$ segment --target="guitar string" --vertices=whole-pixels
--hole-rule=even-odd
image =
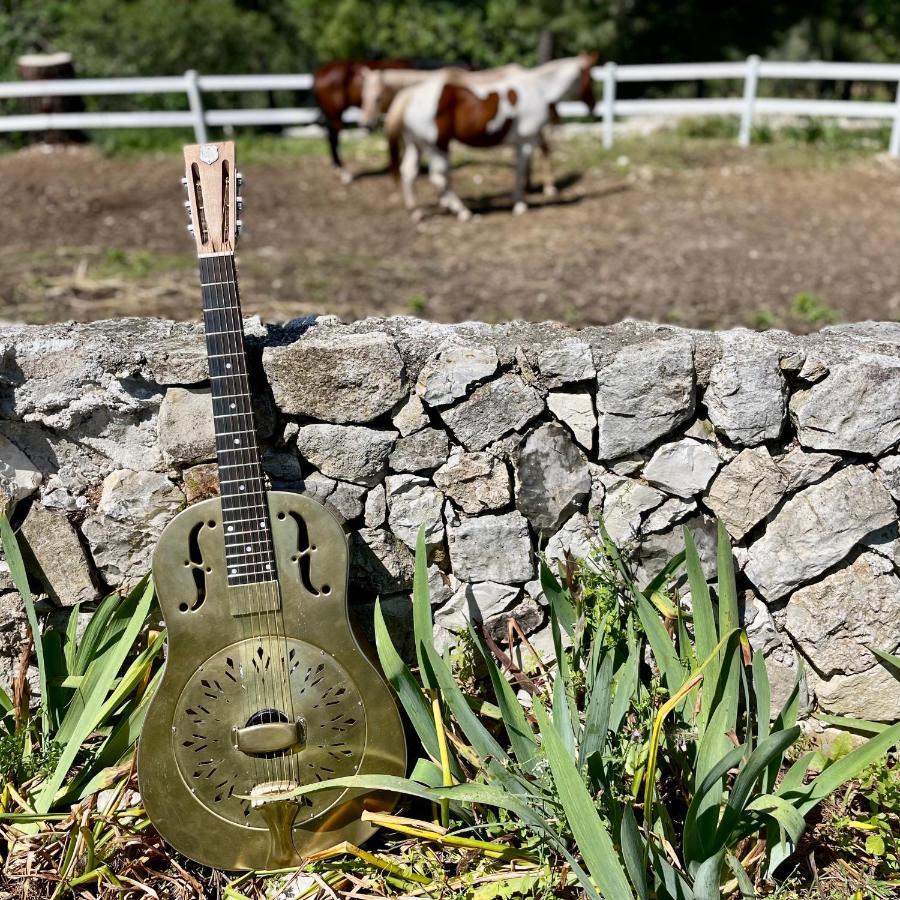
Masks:
[[[253,596],[260,600],[258,622],[262,625],[262,612],[265,612],[265,631],[260,634],[260,645],[265,644],[269,666],[261,673],[264,690],[271,693],[273,707],[279,707],[285,714],[290,710],[292,722],[296,720],[293,705],[293,697],[289,687],[288,650],[278,580],[273,576],[272,580],[256,581],[256,571],[248,576],[254,579]],[[270,518],[264,488],[264,483],[256,443],[252,409],[249,403],[249,373],[247,369],[240,310],[239,292],[234,257],[223,258],[225,277],[218,280],[225,281],[233,288],[235,304],[228,312],[234,319],[235,342],[242,343],[239,363],[244,368],[239,374],[247,380],[248,411],[245,415],[251,426],[247,431],[250,440],[246,453],[252,458],[247,471],[257,486],[253,491],[260,501],[256,504],[254,526],[258,527],[266,537],[264,543],[269,562],[253,565],[265,565],[265,571],[271,575],[275,560]],[[287,769],[296,770],[295,754],[275,756],[274,770],[281,769],[281,781],[287,781]],[[278,628],[280,613],[282,628]],[[227,270],[229,266],[233,267],[234,273]],[[276,697],[280,688],[281,698]]]
[[[225,290],[225,281],[224,256],[211,257],[211,267],[213,271],[213,301],[219,303],[216,307],[224,327],[221,332],[226,350],[233,360],[237,360],[240,334],[234,327],[235,322]],[[253,703],[256,707],[246,718],[245,722],[250,721],[253,715],[262,708],[265,694],[264,687],[259,686],[262,679],[254,676],[253,671],[259,672],[259,659],[256,649],[257,637],[260,631],[260,621],[258,607],[255,584],[246,593],[249,603],[249,626],[251,649],[251,659],[246,669],[247,676],[251,681],[254,696]],[[231,493],[231,489],[224,486],[220,471],[220,491],[222,495],[223,511],[226,504],[230,511],[252,512],[248,505],[243,503]],[[223,441],[223,452],[228,451],[236,456],[240,474],[245,474],[250,460],[245,445],[238,442],[236,446],[241,449],[227,448],[227,441]],[[223,372],[216,372],[219,376],[218,381],[225,381],[229,385],[236,380],[236,386],[228,392],[249,400],[249,391],[244,393],[239,374],[227,375]],[[253,768],[257,784],[260,779],[260,757],[254,755]],[[264,757],[262,767],[265,771],[267,780],[271,780],[272,768],[269,759]],[[225,541],[226,550],[239,551],[236,543],[230,547],[226,536]],[[240,432],[238,428],[226,427],[227,432]],[[219,365],[210,360],[212,370]],[[226,551],[226,563],[230,562]],[[257,620],[254,628],[254,613]],[[225,534],[229,534],[226,526]]]
[[[219,262],[220,257],[211,257],[208,267],[212,276],[211,282],[212,290],[210,300],[212,312],[211,317],[214,323],[220,323],[221,327],[216,329],[225,350],[231,351],[230,325],[228,318]],[[258,706],[259,698],[258,688],[252,675],[251,662],[255,652],[253,641],[252,606],[249,621],[241,615],[241,629],[245,636],[244,648],[250,641],[251,658],[243,661],[242,677],[247,703],[245,722],[249,721],[254,712],[253,706]],[[226,498],[227,489],[222,484],[223,479],[221,469],[219,473],[223,508],[223,519],[225,535],[222,539],[226,549],[226,569],[230,562],[229,557],[228,531],[230,515]],[[260,765],[259,758],[254,756],[252,765],[255,779],[258,783],[260,776]],[[220,374],[214,371],[217,364],[211,358],[210,363],[211,374]],[[251,682],[252,692],[245,689],[247,679]],[[228,390],[229,394],[240,395],[239,390]],[[222,453],[228,449],[223,443]],[[257,694],[255,698],[251,698],[251,693]],[[226,427],[227,432],[234,429]],[[230,577],[226,570],[226,579]]]
[[[255,423],[250,403],[249,378],[244,340],[235,259],[231,256],[225,258],[226,279],[233,291],[234,305],[230,313],[235,319],[236,340],[241,346],[241,358],[238,364],[242,366],[242,373],[247,382],[248,417],[249,421],[247,452],[251,459],[249,467],[250,478],[255,482],[252,492],[258,500],[254,505],[255,521],[254,526],[265,535],[263,543],[269,562],[260,563],[273,579],[278,576],[274,569],[274,543],[272,537],[268,513],[264,481],[256,438]],[[278,676],[279,658],[272,645],[271,594],[271,585],[278,582],[256,580],[257,572],[252,575],[254,597],[259,599],[259,622],[262,629],[262,613],[265,612],[265,630],[260,635],[260,647],[264,644],[267,664],[261,672],[264,696],[268,691],[271,698],[270,709],[286,710],[284,689]],[[274,760],[272,767],[276,773],[280,770],[280,781],[286,781],[286,764],[284,754],[265,758]],[[282,688],[281,703],[276,695],[278,687]]]

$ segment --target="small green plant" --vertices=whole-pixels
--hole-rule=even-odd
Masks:
[[[0,690],[0,837],[7,842],[7,865],[13,865],[17,854],[27,857],[35,852],[33,840],[55,842],[61,838],[57,823],[71,815],[70,808],[109,788],[121,799],[128,785],[134,748],[148,703],[160,674],[152,672],[153,663],[163,646],[164,634],[156,634],[142,647],[141,633],[153,599],[153,587],[146,578],[128,596],[111,595],[100,602],[81,637],[77,637],[78,607],[73,608],[65,633],[52,629],[41,632],[18,540],[6,516],[0,513],[0,538],[14,584],[23,600],[30,625],[41,693],[37,710],[30,708],[26,691],[16,691],[13,699]],[[84,845],[84,827],[76,820],[64,838],[72,843],[61,851],[64,871],[57,874],[75,879],[85,874],[77,868],[83,862],[90,870],[102,864],[100,848],[111,839],[102,820],[92,831],[93,848],[86,861],[73,855],[77,845]],[[132,825],[141,819],[131,815]]]
[[[639,588],[624,560],[606,536],[594,563],[597,579],[579,581],[571,564],[558,577],[544,564],[540,578],[549,607],[555,658],[530,676],[512,649],[496,655],[474,627],[468,630],[483,659],[504,729],[501,736],[479,716],[433,643],[424,538],[420,533],[416,556],[413,611],[418,677],[399,658],[380,612],[376,607],[376,645],[385,674],[396,690],[425,751],[409,779],[363,776],[302,787],[298,795],[339,785],[396,791],[433,802],[439,808],[446,841],[472,829],[505,830],[506,840],[479,843],[484,853],[520,854],[532,860],[537,846],[592,899],[710,900],[731,895],[754,896],[754,882],[768,879],[799,845],[809,811],[886,754],[900,739],[900,725],[885,729],[815,774],[811,769],[815,753],[803,753],[778,777],[801,733],[796,721],[800,677],[781,710],[772,710],[764,660],[752,652],[739,624],[733,562],[727,534],[720,526],[715,602],[689,531],[684,530],[685,548],[647,587]],[[693,602],[690,618],[669,589],[671,576],[684,565]]]
[[[831,307],[816,293],[802,292],[795,295],[791,302],[791,313],[804,323],[813,326],[819,326],[833,324],[840,320],[840,313]]]
[[[426,311],[428,303],[428,298],[423,293],[415,293],[407,297],[406,306],[410,313],[414,315],[421,315]]]

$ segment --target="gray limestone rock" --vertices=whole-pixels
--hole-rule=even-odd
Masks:
[[[597,370],[597,402],[599,429],[598,455],[601,460],[616,459],[644,448],[692,417],[695,406],[695,379],[692,342],[682,339],[674,339],[625,346]]]
[[[591,475],[586,458],[576,446],[565,428],[557,423],[548,423],[541,426],[529,435],[519,450],[516,462],[516,494],[517,506],[540,534],[552,533],[557,527],[583,504],[591,489]]]
[[[807,452],[797,447],[779,459],[774,459],[766,447],[746,448],[720,472],[710,487],[706,502],[721,520],[735,540],[740,540],[772,511],[785,496],[820,479],[841,462],[840,457],[826,453]]]
[[[727,436],[731,442],[740,446],[753,446],[779,437],[784,423],[786,411],[787,385],[780,366],[780,352],[766,337],[746,330],[741,329],[722,335],[722,356],[712,368],[704,398],[710,419],[717,431]]]
[[[393,593],[411,588],[414,574],[414,556],[406,544],[388,530],[381,528],[362,528],[350,532],[350,585],[371,593],[380,594]]]
[[[9,514],[16,503],[37,491],[43,480],[43,476],[24,452],[23,453],[15,443],[0,434],[0,496],[4,501],[5,510]]]
[[[697,510],[696,503],[675,498],[670,498],[650,513],[643,522],[641,529],[644,534],[650,534],[669,530],[674,525],[682,521]]]
[[[400,432],[401,436],[405,437],[429,424],[429,420],[421,400],[417,394],[412,394],[393,417],[392,422],[395,428]]]
[[[570,428],[577,442],[590,453],[593,443],[593,434],[596,427],[596,415],[594,409],[592,396],[587,390],[578,392],[551,392],[547,398],[547,406],[556,418]]]
[[[641,523],[644,515],[662,505],[666,497],[661,492],[634,479],[608,475],[601,480],[607,490],[603,504],[603,518],[605,526],[613,542],[620,546],[635,541],[641,530]]]
[[[890,562],[875,553],[863,552],[848,564],[830,573],[819,581],[801,588],[792,594],[786,608],[785,627],[801,650],[822,677],[863,672],[878,664],[875,656],[864,649],[867,644],[894,654],[900,646],[900,580]]]
[[[567,339],[558,343],[552,344],[539,353],[537,363],[538,369],[548,387],[557,387],[575,382],[593,380],[595,372],[591,347],[583,341],[575,339]]]
[[[445,406],[465,396],[469,387],[473,384],[491,376],[497,369],[499,362],[496,350],[491,347],[450,346],[439,351],[430,358],[421,369],[416,386],[416,393],[431,407]]]
[[[506,506],[511,500],[511,489],[509,473],[504,462],[487,452],[467,453],[463,451],[455,451],[447,462],[433,474],[433,481],[439,489],[467,514],[476,514]]]
[[[376,485],[369,492],[366,498],[364,512],[364,519],[366,528],[375,528],[383,525],[385,521],[387,512],[385,490],[383,485]]]
[[[116,470],[104,479],[102,490],[96,513],[86,518],[81,530],[90,546],[94,561],[107,584],[114,586],[133,584],[149,572],[151,556],[163,528],[185,504],[184,495],[170,480],[160,473]]]
[[[459,579],[470,582],[491,581],[509,584],[519,584],[530,580],[534,575],[535,569],[527,520],[518,511],[500,515],[485,515],[475,518],[463,518],[457,524],[448,524],[448,545],[453,570]]]
[[[687,438],[658,447],[644,469],[643,476],[647,481],[669,493],[684,498],[689,498],[705,490],[720,466],[720,460],[714,449],[709,444]]]
[[[444,432],[433,428],[424,428],[407,436],[399,438],[389,458],[389,466],[393,471],[404,473],[430,472],[447,462],[449,451],[449,440]]]
[[[600,541],[599,531],[595,520],[591,520],[584,513],[576,513],[567,520],[562,526],[548,541],[544,551],[547,559],[563,561],[568,553],[576,559],[590,562],[595,553]]]
[[[701,514],[697,514],[679,524],[667,532],[650,534],[643,538],[638,546],[631,552],[637,563],[635,574],[639,583],[642,587],[655,577],[672,558],[684,549],[683,528],[690,530],[696,546],[704,574],[708,580],[714,578],[716,571],[717,539],[717,529],[714,521],[711,517]],[[686,588],[686,579],[683,570],[675,583],[683,592]]]
[[[749,547],[749,560],[744,572],[769,602],[776,600],[840,562],[867,535],[894,522],[897,515],[896,505],[876,476],[864,466],[858,465],[841,469],[822,482],[806,488],[786,502],[769,524],[764,535]]]
[[[403,362],[392,339],[384,333],[349,334],[341,332],[319,334],[316,328],[310,337],[304,337],[286,346],[266,348],[263,355],[263,364],[271,386],[276,405],[286,414],[303,415],[336,424],[369,422],[388,412],[407,395]]]
[[[426,546],[430,548],[442,543],[444,536],[444,523],[442,513],[444,495],[425,478],[413,475],[389,475],[385,481],[389,528],[410,548],[415,549],[419,529],[424,526]]]
[[[475,390],[469,398],[456,406],[441,411],[442,418],[455,437],[469,450],[481,450],[510,432],[521,428],[544,411],[544,404],[539,394],[517,375],[508,374]]]
[[[890,722],[900,719],[900,692],[897,688],[897,680],[894,674],[883,667],[876,667],[863,672],[849,675],[836,675],[829,679],[820,679],[813,671],[808,674],[814,688],[819,707],[826,713],[870,720]]]
[[[332,478],[370,486],[379,482],[387,469],[388,459],[396,438],[396,432],[376,430],[356,425],[312,424],[303,426],[297,432],[297,448],[302,458],[308,461],[323,473]]]
[[[212,402],[209,390],[188,389],[177,387],[169,387],[160,406],[158,422],[159,444],[169,461],[176,464],[188,464],[204,462],[214,458],[216,450]]]
[[[435,613],[435,622],[438,626],[453,631],[458,631],[464,629],[468,621],[479,622],[488,620],[504,612],[516,603],[521,594],[521,587],[492,582],[462,583],[448,602]]]
[[[877,456],[894,447],[900,440],[900,358],[863,352],[850,359],[832,364],[827,377],[807,389],[794,394],[789,404],[801,445],[815,449],[846,451]]]
[[[895,454],[880,459],[877,467],[879,475],[883,483],[895,500],[900,501],[900,454]]]
[[[20,530],[39,568],[41,577],[51,596],[59,605],[67,607],[97,599],[99,595],[90,561],[74,528],[64,513],[51,511],[36,502],[31,508]]]

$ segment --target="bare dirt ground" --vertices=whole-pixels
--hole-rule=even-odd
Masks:
[[[346,318],[403,313],[439,320],[557,319],[576,325],[642,318],[698,327],[779,326],[803,332],[831,321],[900,318],[900,166],[872,152],[833,155],[820,149],[765,146],[742,151],[727,141],[632,138],[605,154],[593,136],[557,142],[555,161],[560,194],[554,201],[534,194],[535,207],[524,216],[510,215],[511,159],[507,151],[457,154],[453,184],[479,215],[465,225],[433,208],[418,227],[404,213],[395,184],[383,170],[384,150],[374,139],[350,145],[351,166],[368,173],[347,187],[339,184],[318,148],[245,153],[246,234],[239,249],[245,311],[271,320],[327,312]],[[22,321],[81,320],[150,313],[184,319],[199,317],[192,243],[185,231],[178,155],[105,156],[93,148],[32,148],[0,156],[3,214],[0,220],[0,319]],[[435,194],[423,176],[419,196],[431,205]]]

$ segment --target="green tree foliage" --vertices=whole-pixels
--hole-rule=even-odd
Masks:
[[[552,35],[556,56],[590,49],[619,62],[700,61],[742,56],[751,52],[801,58],[877,60],[894,59],[900,47],[900,6],[893,0],[780,0],[762,5],[747,2],[717,3],[707,0],[387,0],[168,0],[0,0],[0,77],[14,76],[16,56],[24,52],[64,50],[72,51],[80,75],[175,74],[191,67],[210,73],[289,71],[308,71],[323,62],[340,57],[406,57],[422,61],[467,63],[478,67],[512,61],[535,63],[540,34]]]

